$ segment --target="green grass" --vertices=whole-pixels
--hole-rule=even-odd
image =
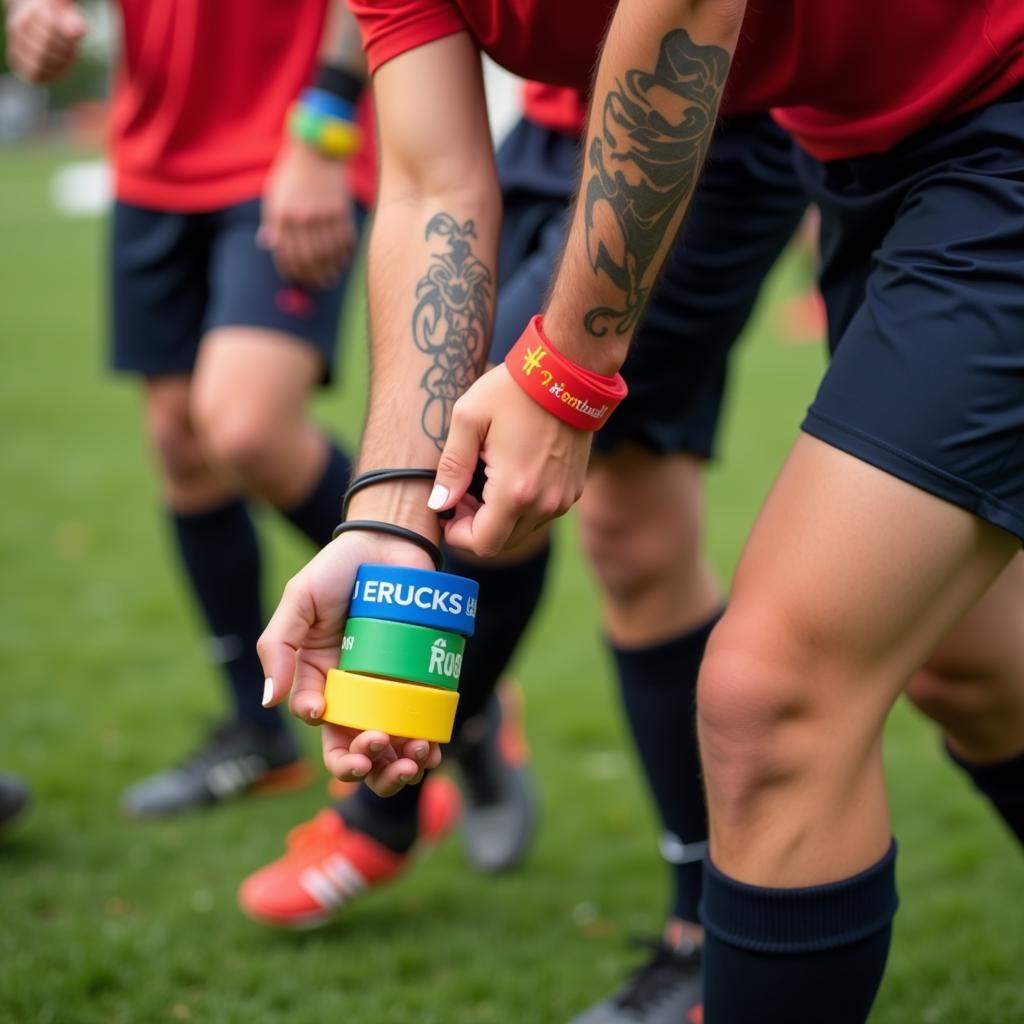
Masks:
[[[195,623],[171,560],[139,424],[139,403],[133,384],[104,373],[102,224],[57,219],[48,206],[47,181],[60,153],[39,151],[5,155],[0,170],[0,313],[2,441],[0,445],[0,644],[3,708],[0,718],[0,767],[25,774],[37,790],[34,812],[0,847],[0,1023],[101,1024],[178,1021],[310,1024],[343,1019],[392,1024],[557,1024],[616,984],[634,955],[624,940],[630,932],[656,932],[665,898],[665,877],[653,851],[654,826],[625,738],[597,625],[592,584],[580,561],[571,520],[562,525],[556,571],[540,618],[515,666],[527,690],[531,738],[543,787],[545,824],[529,864],[515,876],[486,881],[467,872],[457,841],[445,845],[394,887],[366,898],[324,932],[282,935],[253,926],[236,911],[233,892],[242,876],[279,852],[284,831],[322,805],[320,785],[294,796],[248,802],[172,823],[134,825],[118,818],[115,801],[124,785],[180,753],[218,709],[218,688],[200,654]],[[940,756],[933,731],[902,705],[893,717],[887,748],[903,898],[888,975],[873,1020],[879,1024],[1007,1024],[1024,1021],[1024,875],[1020,855],[988,811]],[[823,363],[817,347],[782,345],[771,301],[794,291],[802,271],[792,261],[775,277],[738,362],[720,460],[711,480],[710,546],[721,573],[729,574],[756,509],[797,427]],[[363,405],[365,359],[352,342],[342,387],[318,401],[319,416],[349,442],[356,438]],[[268,514],[268,602],[308,552]]]

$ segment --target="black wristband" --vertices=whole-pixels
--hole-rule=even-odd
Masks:
[[[441,571],[443,567],[443,555],[439,546],[424,536],[410,529],[394,524],[379,521],[367,520],[354,520],[340,523],[333,531],[332,540],[346,532],[361,531],[382,533],[402,539],[414,544],[427,553],[433,562],[435,569]]]
[[[412,479],[433,480],[436,475],[436,469],[422,468],[399,468],[397,469],[380,469],[368,471],[357,476],[350,484],[342,500],[342,519],[347,518],[350,501],[360,490],[370,486],[395,480]]]
[[[356,75],[340,67],[327,65],[319,65],[313,87],[330,93],[348,102],[355,104],[359,98],[365,86],[365,82]]]

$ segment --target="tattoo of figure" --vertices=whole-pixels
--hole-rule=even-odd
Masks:
[[[696,45],[685,30],[675,29],[663,38],[654,72],[633,69],[607,93],[602,112],[601,132],[593,139],[586,161],[592,173],[584,192],[586,242],[593,273],[604,273],[623,294],[622,304],[595,307],[584,315],[584,327],[592,336],[603,337],[611,326],[618,335],[633,329],[643,310],[652,285],[650,267],[680,209],[692,193],[713,132],[718,107],[729,66],[729,53],[720,47]]]
[[[413,338],[418,349],[431,357],[431,362],[421,381],[421,386],[428,396],[421,417],[422,430],[442,451],[454,403],[472,382],[480,369],[490,331],[491,271],[472,252],[470,241],[476,239],[474,222],[470,219],[461,223],[447,213],[438,213],[427,224],[425,238],[437,236],[445,241],[445,251],[433,253],[431,265],[416,287],[417,304],[412,317]]]

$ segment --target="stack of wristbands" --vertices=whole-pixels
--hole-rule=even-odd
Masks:
[[[479,587],[474,580],[441,572],[378,564],[363,564],[358,570],[342,642],[338,669],[331,669],[326,680],[324,721],[365,731],[378,730],[396,736],[445,743],[451,738],[458,698],[458,685],[466,639],[474,632]]]
[[[313,87],[304,90],[297,102],[292,106],[289,117],[289,131],[293,137],[305,142],[329,156],[342,159],[354,154],[361,145],[361,131],[357,123],[354,104],[348,100],[323,89]]]

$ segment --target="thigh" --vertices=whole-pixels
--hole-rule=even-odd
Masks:
[[[200,341],[209,295],[207,280],[209,241],[203,216],[162,212],[117,202],[111,217],[109,251],[111,325],[111,363],[115,369],[155,376],[186,374],[192,369]]]
[[[280,278],[269,252],[257,245],[256,236],[260,221],[260,202],[253,200],[218,212],[211,249],[210,282],[211,296],[204,327],[207,334],[227,328],[254,328],[291,338],[315,354],[320,367],[320,376],[325,383],[330,379],[336,355],[340,314],[349,276],[347,271],[336,284],[326,289],[309,289],[292,284]],[[357,206],[357,223],[361,229],[365,221],[365,211]]]
[[[622,372],[630,385],[630,395],[595,440],[597,450],[608,451],[630,441],[660,453],[685,452],[710,458],[727,382],[729,354],[749,318],[765,278],[797,228],[808,201],[794,169],[792,141],[766,116],[735,120],[723,126],[713,141],[708,162],[693,198],[682,230],[646,312]]]
[[[1019,279],[1024,259],[1024,101],[1005,101],[924,134],[893,153],[857,162],[824,182],[823,205],[832,207],[840,232],[833,247],[830,289],[852,284],[859,295],[838,338],[835,354],[803,427],[807,432],[1024,539],[1024,292]],[[850,233],[850,252],[867,251],[868,241],[846,226],[859,206],[862,222],[876,225],[867,275],[863,275],[864,257],[846,259],[843,239]],[[851,308],[849,292],[839,305]]]

